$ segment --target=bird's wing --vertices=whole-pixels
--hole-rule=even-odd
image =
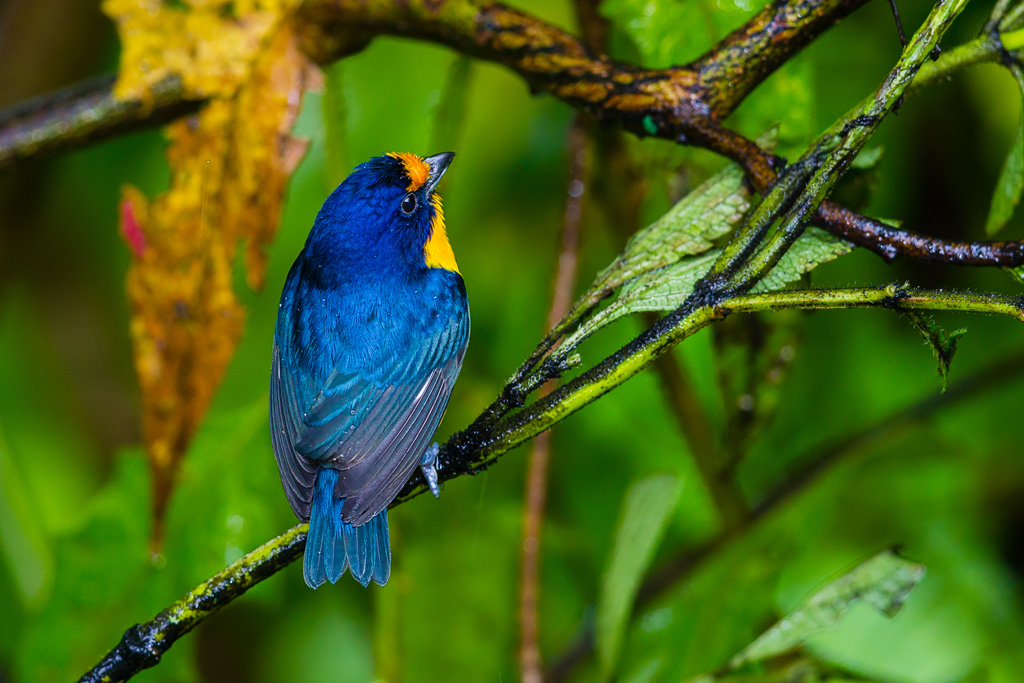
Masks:
[[[275,341],[270,389],[270,419],[272,444],[285,494],[295,514],[302,520],[309,519],[310,509],[316,473],[320,465],[296,452],[294,446],[303,427],[301,401],[297,378],[283,367],[281,349]]]
[[[408,358],[394,362],[376,378],[369,379],[364,372],[334,371],[306,410],[298,410],[298,402],[277,401],[282,407],[279,415],[272,409],[271,421],[275,432],[289,437],[290,446],[287,452],[275,447],[289,500],[309,501],[313,477],[306,473],[324,463],[341,471],[334,495],[347,499],[342,513],[344,521],[357,525],[365,523],[388,505],[407,480],[419,462],[445,410],[450,393],[459,372],[468,338],[468,320],[456,319],[426,339]],[[291,378],[279,377],[276,368],[273,383],[278,385],[277,394],[285,399],[302,394]],[[293,463],[281,465],[281,453],[285,453]],[[309,503],[304,502],[304,511],[308,514]]]
[[[421,383],[411,401],[401,400],[401,408],[397,401],[381,400],[368,415],[366,424],[373,426],[373,435],[363,439],[358,427],[351,439],[347,440],[339,453],[339,476],[334,496],[347,499],[342,509],[342,519],[356,525],[364,523],[388,506],[405,484],[421,460],[446,409],[451,391],[460,369],[465,346],[440,367],[435,367]],[[379,420],[377,415],[388,416]]]

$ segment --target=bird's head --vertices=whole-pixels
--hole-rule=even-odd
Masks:
[[[307,251],[327,260],[341,261],[350,267],[360,263],[370,268],[384,268],[399,262],[418,267],[440,268],[459,272],[446,232],[441,200],[435,189],[455,155],[446,152],[427,157],[406,153],[393,153],[373,158],[356,167],[324,203],[307,243]]]

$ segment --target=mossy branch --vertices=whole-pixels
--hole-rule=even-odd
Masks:
[[[654,135],[676,141],[698,131],[708,119],[720,120],[736,108],[766,77],[838,21],[868,0],[782,0],[771,4],[705,54],[689,64],[666,69],[646,69],[593,54],[581,40],[556,27],[505,5],[467,0],[445,0],[398,2],[351,0],[305,0],[292,19],[304,51],[316,62],[324,65],[364,49],[376,35],[405,36],[446,45],[462,53],[507,66],[524,78],[534,92],[545,92],[641,136]],[[199,103],[189,101],[180,79],[168,79],[157,85],[151,105],[114,100],[110,91],[112,78],[25,103],[0,114],[0,171],[10,169],[27,159],[51,154],[139,127],[156,125],[195,109]]]
[[[893,284],[882,287],[798,290],[739,295],[712,306],[701,307],[670,326],[657,325],[646,334],[654,337],[623,359],[596,373],[586,373],[562,399],[540,402],[537,409],[525,411],[522,417],[496,425],[481,435],[471,427],[457,434],[442,448],[443,464],[438,476],[441,482],[482,471],[504,454],[625,381],[651,362],[658,352],[690,336],[712,322],[736,313],[790,309],[885,308],[895,310],[938,310],[1001,314],[1024,322],[1024,298],[928,290]],[[305,547],[307,524],[298,524],[205,581],[148,622],[131,627],[100,663],[80,679],[80,683],[125,681],[143,669],[156,665],[164,653],[179,639],[224,606],[300,557]],[[392,506],[401,504],[426,490],[419,474]]]
[[[153,89],[153,101],[148,106],[139,101],[118,100],[113,95],[114,76],[105,76],[88,80],[54,94],[42,96],[0,112],[0,172],[11,170],[30,160],[47,157],[135,130],[154,127],[198,111],[203,102],[185,99],[180,79],[168,78]]]
[[[527,14],[505,6],[467,0],[423,0],[397,3],[359,0],[305,0],[293,20],[306,53],[322,65],[361,50],[377,35],[401,35],[446,45],[462,53],[507,66],[524,78],[534,92],[545,92],[639,136],[654,136],[709,149],[741,164],[761,191],[774,181],[773,158],[754,143],[722,127],[721,123],[763,80],[823,32],[868,0],[776,0],[699,58],[685,65],[664,69],[646,69],[593,54],[580,39]],[[137,128],[156,125],[195,110],[201,103],[189,101],[179,80],[168,79],[160,84],[151,105],[114,100],[108,87],[101,84],[44,97],[0,113],[0,173],[30,159],[50,155]],[[816,223],[848,241],[871,249],[889,260],[899,256],[955,265],[1014,267],[1024,264],[1024,242],[951,242],[897,230],[832,203],[822,205]],[[1024,41],[1013,31],[1004,46],[995,32],[984,36],[927,72],[922,84],[971,64],[1002,59],[1005,50],[1019,48]]]
[[[192,630],[207,618],[263,580],[274,574],[302,555],[305,546],[308,524],[304,523],[295,526],[241,558],[195,588],[148,622],[133,626],[126,631],[121,640],[95,667],[79,679],[81,683],[104,683],[127,680],[144,669],[157,665],[163,655],[178,639]]]

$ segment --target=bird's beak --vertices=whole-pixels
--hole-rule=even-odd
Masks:
[[[429,170],[428,178],[426,184],[426,194],[428,198],[442,178],[455,155],[453,152],[445,152],[424,158],[423,162],[428,166]]]

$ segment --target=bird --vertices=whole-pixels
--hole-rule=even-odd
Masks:
[[[283,287],[275,329],[270,388],[270,424],[273,449],[286,498],[298,519],[309,522],[303,565],[304,581],[312,588],[338,580],[346,570],[362,585],[387,583],[392,565],[386,509],[419,466],[434,496],[438,497],[438,443],[431,443],[461,369],[469,339],[470,319],[466,288],[446,232],[442,200],[435,190],[455,155],[447,152],[424,157],[409,153],[389,153],[361,163],[326,199]]]

